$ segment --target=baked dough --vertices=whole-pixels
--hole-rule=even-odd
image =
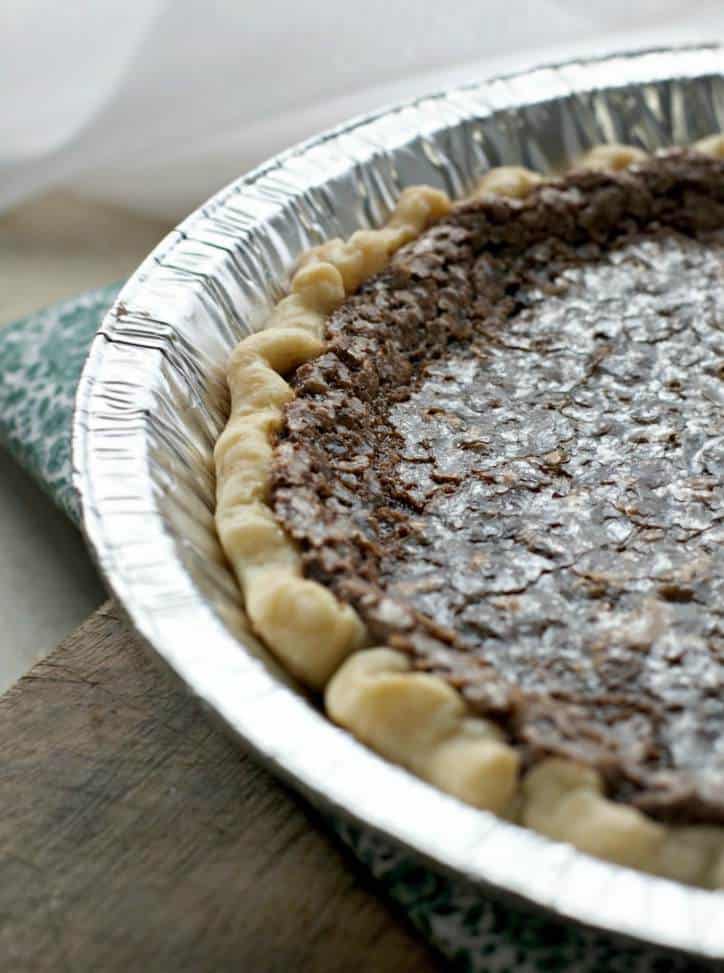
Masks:
[[[359,616],[323,586],[303,577],[298,549],[276,521],[268,502],[274,438],[282,425],[283,407],[294,395],[284,376],[322,353],[325,318],[388,262],[393,253],[447,213],[452,202],[441,192],[421,185],[404,190],[387,224],[378,230],[359,230],[346,241],[335,239],[304,253],[291,280],[290,293],[275,307],[264,329],[243,339],[232,353],[227,370],[232,405],[229,420],[216,445],[217,496],[216,525],[225,552],[238,580],[252,627],[284,666],[314,690],[325,690],[326,714],[378,753],[471,805],[513,818],[541,833],[605,860],[710,888],[724,888],[724,829],[716,827],[679,828],[661,825],[634,808],[605,799],[602,777],[594,770],[555,757],[536,764],[519,782],[519,756],[494,723],[469,715],[461,695],[437,676],[413,671],[405,654],[385,647],[372,647]],[[517,166],[505,166],[489,171],[473,190],[472,197],[492,194],[523,198],[545,179],[539,174]],[[644,151],[632,146],[602,144],[578,161],[582,167],[619,170],[646,158]],[[697,150],[724,158],[724,136],[715,135],[696,143]]]
[[[332,678],[325,693],[326,710],[329,716],[383,756],[405,767],[447,792],[474,806],[499,813],[505,812],[515,793],[519,768],[517,752],[504,741],[502,732],[492,722],[469,716],[460,694],[437,676],[412,671],[409,659],[402,653],[387,648],[377,648],[354,653]]]
[[[251,626],[288,669],[308,685],[320,690],[346,656],[364,643],[364,628],[352,608],[337,601],[326,588],[302,577],[298,551],[276,521],[268,504],[269,478],[273,439],[282,422],[282,408],[294,394],[283,376],[323,352],[322,334],[326,317],[367,279],[379,271],[398,248],[414,238],[449,210],[451,203],[445,194],[424,186],[404,190],[386,227],[355,232],[348,241],[335,239],[305,253],[291,282],[290,294],[277,304],[264,329],[243,339],[231,354],[227,372],[231,403],[229,420],[214,449],[217,480],[216,524],[221,543],[242,589]]]

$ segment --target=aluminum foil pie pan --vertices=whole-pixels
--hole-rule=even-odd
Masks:
[[[540,170],[560,170],[591,146],[609,140],[653,148],[690,142],[724,127],[724,50],[715,47],[649,51],[567,63],[439,92],[354,120],[286,152],[225,188],[168,235],[128,281],[94,339],[80,384],[74,426],[74,480],[81,497],[85,532],[103,575],[141,636],[226,727],[318,805],[364,823],[439,867],[484,887],[488,894],[512,895],[566,919],[705,958],[724,958],[724,894],[703,891],[608,864],[457,802],[378,756],[329,722],[308,696],[273,661],[247,628],[236,585],[222,556],[213,527],[214,491],[212,448],[226,418],[225,359],[241,337],[257,328],[283,292],[286,276],[299,252],[328,238],[383,222],[403,186],[426,182],[461,196],[488,167],[512,162]]]

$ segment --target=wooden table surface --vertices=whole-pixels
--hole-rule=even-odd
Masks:
[[[109,602],[0,699],[0,968],[9,971],[239,971],[421,973],[444,968],[401,917],[379,898],[369,878],[330,837],[310,809],[214,727],[172,676],[159,670]]]

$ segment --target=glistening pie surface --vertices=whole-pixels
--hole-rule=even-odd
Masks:
[[[623,174],[578,173],[541,188],[524,201],[486,200],[461,207],[393,258],[392,265],[329,317],[326,354],[298,369],[273,465],[275,513],[302,548],[305,573],[354,606],[376,640],[408,652],[416,666],[451,681],[477,713],[499,722],[528,764],[548,753],[572,756],[601,770],[610,794],[667,820],[724,821],[724,755],[722,751],[724,652],[719,593],[724,581],[719,545],[722,510],[722,274],[724,193],[721,162],[675,152]]]

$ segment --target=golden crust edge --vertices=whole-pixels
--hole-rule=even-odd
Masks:
[[[276,305],[264,329],[243,339],[231,354],[227,375],[231,398],[230,416],[214,450],[217,479],[216,525],[223,549],[241,587],[251,627],[293,674],[315,689],[321,689],[346,655],[364,643],[366,630],[351,606],[340,603],[327,588],[303,577],[297,546],[276,521],[268,501],[273,437],[282,424],[283,406],[294,394],[282,375],[323,353],[322,332],[327,315],[388,262],[393,252],[447,212],[452,204],[446,195],[428,187],[412,187],[403,192],[387,224],[379,230],[360,230],[346,241],[332,240],[303,254],[291,282],[291,293]]]
[[[243,339],[231,355],[228,374],[232,402],[229,420],[215,450],[217,477],[217,532],[243,592],[251,626],[288,669],[313,689],[325,689],[326,714],[375,751],[466,803],[516,820],[539,833],[605,860],[707,888],[724,888],[724,828],[702,826],[679,828],[662,825],[634,808],[606,799],[600,774],[590,768],[554,757],[541,761],[519,781],[519,756],[493,722],[471,716],[461,695],[440,677],[413,671],[406,655],[387,648],[363,649],[368,633],[351,606],[342,604],[323,586],[302,577],[297,547],[276,522],[267,499],[273,437],[281,425],[283,406],[294,394],[281,375],[322,353],[324,319],[366,280],[383,268],[393,252],[447,212],[452,204],[444,194],[425,186],[405,189],[386,227],[356,232],[348,241],[332,240],[303,254],[291,283],[291,293],[277,305],[263,330]],[[487,172],[470,196],[494,194],[523,198],[544,180],[539,174],[518,166],[502,166]],[[635,146],[597,146],[577,163],[587,168],[620,170],[647,157]],[[724,136],[712,136],[695,143],[694,149],[724,158]]]

